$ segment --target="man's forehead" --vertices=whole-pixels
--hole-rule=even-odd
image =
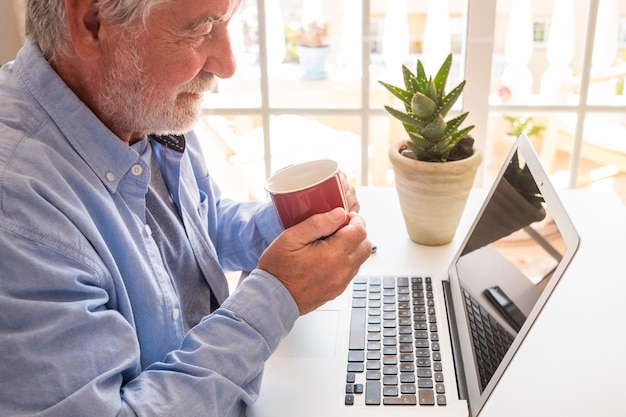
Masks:
[[[206,1],[191,0],[193,3],[193,9],[198,11],[196,16],[190,16],[192,20],[186,24],[187,29],[193,29],[205,24],[228,21],[238,9],[242,0],[210,0]],[[183,10],[183,15],[188,13],[189,10],[184,3],[190,0],[171,0],[168,5],[173,6],[174,10]]]

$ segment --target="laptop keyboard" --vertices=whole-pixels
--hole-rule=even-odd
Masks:
[[[345,405],[360,403],[370,406],[381,405],[399,405],[446,406],[446,395],[439,343],[439,330],[435,314],[435,304],[431,279],[427,277],[356,277],[353,282],[352,307],[345,398]]]
[[[483,307],[467,291],[463,291],[465,302],[465,308],[470,325],[472,336],[472,341],[481,381],[481,385],[484,390],[513,341],[513,336]]]

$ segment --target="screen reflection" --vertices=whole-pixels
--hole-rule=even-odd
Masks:
[[[477,367],[483,389],[485,388],[549,281],[565,250],[565,245],[561,235],[527,166],[518,152],[514,154],[464,248],[457,264],[457,272],[465,300],[465,309],[470,327]]]

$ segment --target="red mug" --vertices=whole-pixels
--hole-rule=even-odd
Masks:
[[[347,210],[347,205],[340,179],[338,162],[327,159],[321,159],[288,166],[277,171],[266,181],[265,188],[272,200],[283,228],[288,228],[302,221],[315,214],[324,213],[338,207],[342,207]]]

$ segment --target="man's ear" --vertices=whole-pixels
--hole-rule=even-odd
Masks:
[[[68,22],[70,38],[76,52],[81,58],[88,59],[93,59],[98,57],[101,52],[101,33],[100,18],[95,0],[65,0]]]

